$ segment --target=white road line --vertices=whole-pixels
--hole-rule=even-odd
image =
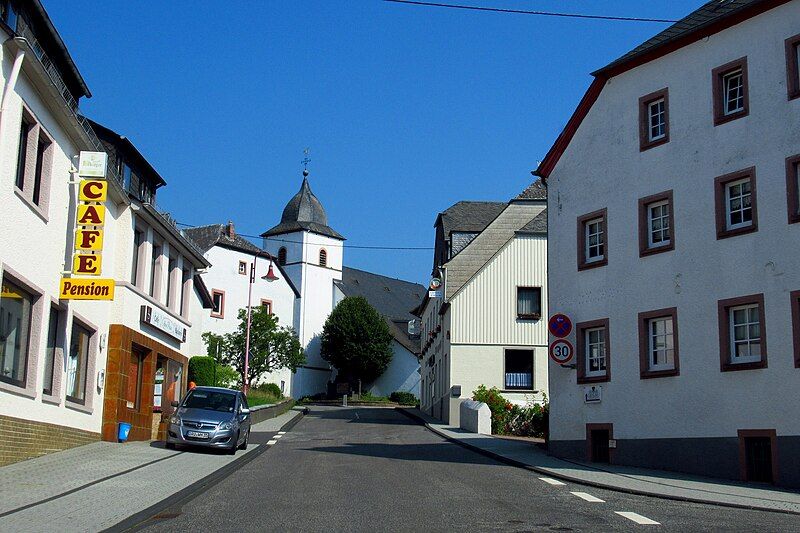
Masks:
[[[628,519],[638,524],[643,525],[660,525],[660,523],[646,517],[638,514],[634,512],[625,512],[615,511],[615,513]]]
[[[277,443],[277,440],[273,439],[267,442],[267,445],[273,445]]]
[[[571,494],[572,494],[586,501],[596,503],[605,503],[605,501],[592,495],[585,492],[572,492],[571,490]]]
[[[281,435],[283,435],[287,432],[281,431],[280,431],[276,434]]]
[[[274,436],[274,439],[278,439],[282,437],[284,435],[280,434],[278,434]]]
[[[540,477],[539,479],[551,485],[558,486],[563,486],[567,484],[552,478],[544,477]]]

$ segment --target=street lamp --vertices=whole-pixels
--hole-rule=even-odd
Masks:
[[[250,341],[251,319],[252,310],[251,306],[252,294],[252,290],[256,277],[256,266],[258,255],[255,255],[250,267],[249,286],[248,294],[247,315],[246,341],[245,354],[245,360],[243,380],[243,391],[245,395],[249,392],[248,379],[249,363]],[[270,263],[267,274],[260,278],[270,282],[278,280],[280,278],[274,273],[272,259],[270,255]]]

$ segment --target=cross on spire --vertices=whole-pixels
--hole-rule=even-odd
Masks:
[[[303,151],[304,155],[304,159],[300,162],[304,165],[303,175],[307,177],[308,173],[307,167],[311,160],[309,156],[310,152],[310,148],[306,147]]]

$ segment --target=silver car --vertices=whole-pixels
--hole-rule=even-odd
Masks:
[[[169,422],[167,434],[166,447],[172,449],[178,444],[223,449],[235,455],[236,449],[247,449],[250,430],[250,412],[245,395],[239,391],[215,387],[197,387],[189,391],[181,403],[173,402],[173,406],[177,408]]]

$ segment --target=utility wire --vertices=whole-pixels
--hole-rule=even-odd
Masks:
[[[355,245],[345,244],[327,244],[326,242],[325,247],[338,247],[354,249],[381,250],[401,250],[406,251],[423,250],[428,251],[435,249],[432,247],[404,247],[382,246]],[[263,239],[278,242],[298,244],[303,244],[303,241],[298,241],[289,239],[285,239],[273,237],[264,237],[236,232],[236,234],[249,239]],[[189,228],[197,227],[193,225],[179,222],[176,222],[177,225]],[[310,244],[323,245],[320,243],[312,243]]]
[[[485,6],[474,6],[413,0],[382,0],[385,2],[418,6],[447,8],[477,11],[546,16],[569,18],[634,22],[674,23],[678,20],[634,17],[596,15],[542,11],[538,11],[491,7]]]

